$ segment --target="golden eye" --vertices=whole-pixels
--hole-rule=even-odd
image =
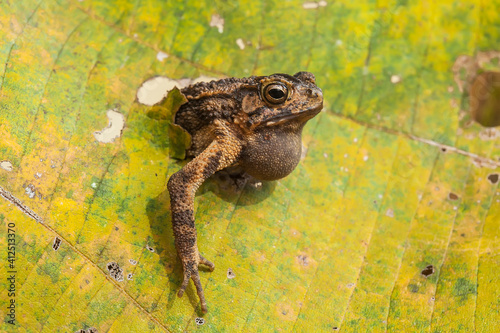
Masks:
[[[264,87],[263,92],[263,96],[266,101],[272,104],[280,104],[286,101],[286,100],[288,96],[288,90],[286,86],[280,83],[273,83]]]

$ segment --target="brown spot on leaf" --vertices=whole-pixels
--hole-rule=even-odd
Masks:
[[[435,271],[434,267],[433,265],[429,265],[424,269],[423,269],[421,273],[424,277],[428,277],[428,276],[433,274]]]
[[[303,266],[308,266],[309,264],[309,260],[307,256],[305,255],[298,255],[297,258],[299,260],[299,264],[301,264]]]
[[[317,268],[318,264],[318,263],[314,258],[315,253],[309,249],[303,249],[306,251],[302,251],[296,254],[294,258],[295,264],[299,269],[304,270],[313,270]]]
[[[458,195],[452,192],[450,192],[448,196],[449,199],[454,201],[459,199]]]
[[[296,320],[296,316],[295,312],[293,308],[290,304],[284,303],[278,303],[276,306],[276,311],[278,315],[278,317],[282,319],[288,321],[292,321]]]
[[[488,175],[488,179],[492,184],[496,184],[498,182],[499,178],[499,174],[496,173]]]

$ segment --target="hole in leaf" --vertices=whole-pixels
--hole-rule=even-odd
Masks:
[[[433,265],[429,265],[424,269],[423,269],[421,273],[424,277],[428,277],[428,276],[433,274],[435,270]]]
[[[120,282],[123,281],[123,269],[119,267],[118,263],[115,262],[111,262],[107,264],[107,268],[109,272],[111,277],[113,277],[116,281]]]
[[[491,174],[487,177],[489,181],[493,184],[496,184],[498,182],[499,178],[499,174],[495,173],[496,174]]]
[[[61,244],[61,242],[62,242],[60,238],[56,237],[53,244],[53,250],[57,251],[59,248]]]
[[[236,277],[236,276],[232,269],[230,268],[228,268],[227,273],[227,277],[228,279],[232,279]]]
[[[490,127],[500,126],[500,73],[498,72],[487,71],[480,74],[476,77],[471,86],[469,93],[471,115],[474,120],[483,126]]]

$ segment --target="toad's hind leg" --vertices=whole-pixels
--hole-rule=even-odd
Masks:
[[[195,194],[200,185],[209,177],[216,172],[234,163],[241,151],[241,146],[230,130],[218,121],[214,130],[215,139],[203,152],[187,164],[179,171],[171,176],[168,182],[171,203],[172,223],[176,248],[183,265],[183,281],[178,293],[181,298],[191,278],[194,282],[201,304],[202,312],[207,313],[207,307],[198,271],[199,264],[203,264],[214,270],[214,264],[201,256],[198,250],[195,224],[193,211]]]

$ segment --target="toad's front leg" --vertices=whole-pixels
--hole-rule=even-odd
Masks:
[[[199,254],[193,213],[195,193],[199,187],[205,180],[216,172],[234,163],[237,159],[241,151],[241,145],[229,128],[225,127],[221,122],[217,122],[214,129],[215,139],[203,152],[187,164],[179,171],[171,176],[168,182],[168,188],[170,195],[172,222],[176,248],[183,265],[183,281],[177,296],[182,296],[190,279],[193,279],[201,304],[202,312],[207,313],[207,307],[198,271],[198,264],[207,265],[212,271],[215,265],[204,258]]]

